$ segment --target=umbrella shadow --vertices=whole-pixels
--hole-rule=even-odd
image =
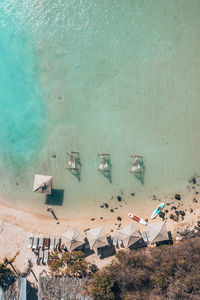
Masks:
[[[52,189],[51,193],[50,195],[46,195],[46,199],[45,204],[48,205],[53,205],[62,206],[63,204],[64,194],[64,190],[62,189]]]

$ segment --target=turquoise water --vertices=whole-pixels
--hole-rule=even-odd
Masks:
[[[1,20],[0,41],[1,68],[0,73],[1,99],[0,105],[1,117],[0,149],[1,157],[1,194],[10,196],[16,204],[43,211],[45,201],[44,196],[32,193],[34,173],[52,175],[54,189],[64,189],[63,204],[59,211],[65,214],[70,209],[79,209],[83,214],[87,214],[88,206],[94,207],[98,204],[123,191],[126,196],[135,191],[139,198],[148,201],[148,194],[159,192],[184,192],[186,179],[199,171],[200,164],[199,157],[200,153],[199,134],[200,123],[199,112],[199,80],[200,76],[199,61],[200,41],[199,37],[200,15],[200,1],[76,1],[44,1],[3,1],[0,8],[4,13]],[[82,165],[80,182],[66,170],[66,152],[71,150],[79,151]],[[143,154],[145,167],[145,175],[144,186],[128,172],[131,167],[130,154]],[[97,171],[98,163],[97,156],[99,152],[111,153],[112,184]]]

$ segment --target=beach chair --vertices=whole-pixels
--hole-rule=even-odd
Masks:
[[[38,237],[34,237],[33,239],[33,243],[32,248],[33,250],[38,248],[38,239],[39,241]]]
[[[136,155],[130,157],[134,158],[133,159],[133,163],[132,168],[130,171],[132,173],[141,173],[142,171],[142,156]]]
[[[50,245],[49,249],[52,250],[54,249],[55,242],[55,238],[51,237],[50,240]]]
[[[49,251],[48,250],[44,250],[43,255],[43,264],[47,264],[49,253]]]
[[[31,234],[29,237],[29,240],[27,248],[32,248],[33,242],[33,236]]]
[[[104,154],[105,153],[101,154],[98,154],[99,157],[100,155],[100,160],[99,164],[98,171],[102,172],[109,171],[108,158],[109,154]]]
[[[43,248],[43,243],[44,239],[41,235],[39,238],[39,240],[38,247],[41,248]]]
[[[57,250],[59,248],[60,244],[60,238],[56,237],[55,236],[54,246],[54,250]]]
[[[43,247],[45,249],[49,249],[49,245],[50,239],[48,238],[44,238],[44,242]]]

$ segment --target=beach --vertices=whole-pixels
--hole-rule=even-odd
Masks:
[[[103,219],[95,218],[95,220],[91,220],[94,214],[91,210],[91,218],[85,217],[77,218],[75,214],[68,218],[59,218],[59,214],[57,216],[59,220],[55,220],[51,214],[47,211],[43,214],[41,214],[23,209],[20,209],[7,204],[1,200],[0,205],[0,237],[1,241],[0,246],[0,256],[2,260],[5,256],[9,259],[15,255],[17,251],[21,251],[14,262],[14,265],[19,272],[25,272],[28,265],[28,259],[31,259],[33,263],[33,270],[37,277],[42,270],[46,270],[48,273],[48,267],[41,265],[38,266],[35,261],[35,256],[31,249],[27,248],[29,235],[32,234],[36,236],[53,237],[57,236],[60,237],[67,229],[77,226],[83,236],[85,236],[84,230],[89,228],[91,229],[99,226],[103,226],[107,236],[117,234],[118,229],[132,222],[133,222],[136,228],[140,230],[144,229],[145,227],[136,222],[132,221],[128,218],[128,209],[126,208],[122,209],[116,213],[110,214],[106,213],[106,209],[104,208]],[[182,231],[187,228],[193,229],[197,221],[200,220],[200,205],[192,201],[193,197],[192,193],[185,201],[181,200],[182,205],[181,209],[187,212],[184,219],[176,222],[168,217],[166,221],[167,229],[172,232],[172,235],[175,240],[177,230],[178,231]],[[100,268],[111,262],[114,258],[114,256],[101,260],[94,254],[87,258],[89,262],[94,263]],[[152,210],[157,205],[159,201],[152,200],[149,206],[147,206],[140,211],[140,217],[151,216]],[[172,199],[169,207],[165,202],[165,209],[169,208],[169,214],[170,212],[171,205],[178,206],[179,200]],[[149,223],[161,221],[160,217],[158,217],[154,220],[149,219]],[[34,283],[36,283],[33,275],[29,275],[29,280]],[[121,221],[117,221],[116,219],[119,214],[121,218]],[[56,213],[56,208],[53,209]],[[193,211],[189,212],[191,208]]]

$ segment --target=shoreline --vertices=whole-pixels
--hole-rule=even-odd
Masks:
[[[76,226],[84,237],[85,236],[84,229],[89,228],[94,228],[99,226],[103,226],[107,236],[111,235],[116,233],[118,229],[133,221],[136,229],[141,230],[145,228],[144,226],[129,219],[127,215],[129,209],[127,206],[121,209],[119,214],[123,220],[119,221],[116,221],[116,214],[109,214],[110,217],[104,218],[103,219],[97,218],[93,221],[87,217],[77,218],[73,216],[70,218],[59,218],[58,223],[51,214],[47,213],[46,215],[29,211],[25,209],[18,208],[6,203],[0,202],[0,237],[1,241],[0,246],[0,254],[1,260],[5,257],[9,258],[9,259],[15,255],[17,251],[21,251],[14,262],[16,269],[23,273],[27,266],[29,258],[34,262],[35,256],[31,249],[27,249],[28,241],[28,237],[30,234],[37,235],[42,235],[46,237],[56,236],[60,236],[68,229]],[[193,227],[200,218],[200,204],[191,202],[191,198],[179,208],[187,212],[183,220],[176,222],[168,217],[166,223],[168,231],[171,231],[173,238],[177,237],[176,231]],[[109,257],[101,261],[100,261],[95,254],[88,258],[89,261],[96,264],[100,268],[111,262],[115,257]],[[159,202],[153,201],[149,207],[143,208],[140,216],[150,215],[152,208],[157,206]],[[33,263],[33,270],[37,276],[44,270],[48,271],[48,266],[41,265],[39,266],[35,263]],[[158,222],[162,220],[159,216],[154,220],[149,219],[149,223]],[[29,280],[34,283],[36,282],[34,278],[31,274]],[[192,213],[189,212],[190,208],[194,209]],[[165,208],[169,208],[171,207],[166,205]],[[117,227],[113,225],[117,223]],[[104,209],[104,214],[107,212]],[[179,203],[178,200],[175,204]],[[169,211],[170,214],[173,211]]]

